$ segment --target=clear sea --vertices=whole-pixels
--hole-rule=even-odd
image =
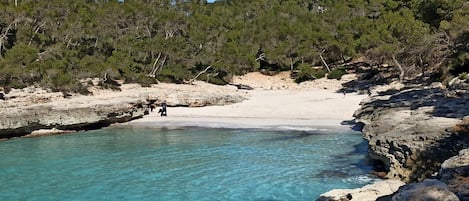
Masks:
[[[321,194],[334,188],[356,188],[370,183],[374,178],[368,174],[371,168],[366,157],[367,145],[358,131],[303,131],[281,130],[190,128],[172,129],[132,127],[109,127],[103,129],[62,135],[32,138],[21,138],[0,142],[0,201],[31,200],[43,201],[56,200],[108,200],[215,201],[247,200],[266,201],[313,201]]]

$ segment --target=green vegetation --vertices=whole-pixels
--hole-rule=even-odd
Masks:
[[[335,79],[340,80],[342,76],[346,74],[346,72],[344,68],[343,67],[339,67],[337,68],[336,68],[332,70],[331,71],[331,72],[327,74],[327,78],[330,79]]]
[[[346,1],[266,0],[219,0],[214,3],[207,3],[203,0],[136,0],[121,2],[109,0],[87,0],[79,1],[57,0],[0,0],[0,87],[23,87],[29,85],[38,85],[60,91],[83,91],[80,80],[95,77],[105,80],[119,79],[128,82],[136,82],[146,86],[159,81],[166,82],[187,83],[207,67],[212,67],[196,78],[218,84],[227,83],[233,75],[264,69],[274,71],[290,69],[298,72],[297,82],[320,77],[327,71],[330,78],[339,79],[343,72],[334,68],[355,58],[364,57],[374,65],[386,63],[400,69],[400,78],[415,76],[422,72],[437,71],[448,78],[469,71],[469,2],[462,0],[408,0],[404,1],[386,0],[371,1],[361,0]],[[327,65],[333,69],[314,70],[310,67]]]
[[[327,71],[323,69],[312,68],[312,67],[306,64],[300,64],[298,68],[298,71],[296,75],[294,75],[295,79],[295,82],[299,83],[309,80],[322,78],[326,76]]]
[[[458,78],[459,76],[459,79],[465,80],[469,78],[468,73],[466,72],[462,72],[464,73],[459,74]]]

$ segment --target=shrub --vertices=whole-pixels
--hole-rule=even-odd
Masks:
[[[143,87],[149,87],[153,84],[157,84],[157,82],[155,78],[154,77],[150,77],[145,74],[140,74],[135,81],[135,82],[139,84]]]
[[[51,89],[56,92],[62,92],[65,94],[70,92],[73,93],[87,94],[91,93],[87,90],[87,86],[86,86],[81,83],[75,78],[73,74],[57,70],[53,70],[51,69],[46,72],[47,74],[39,84],[42,87]]]
[[[468,73],[467,72],[463,72],[461,73],[460,73],[458,77],[460,78],[458,79],[465,80],[469,78],[468,76]]]
[[[330,79],[335,79],[340,80],[343,75],[346,74],[346,73],[345,69],[341,68],[336,68],[332,70],[330,70],[332,71],[328,73],[327,78]]]
[[[317,79],[322,78],[326,76],[326,70],[322,69],[312,69],[313,71],[313,75],[315,79]]]
[[[12,78],[14,79],[11,79],[8,85],[8,87],[16,89],[21,89],[27,87],[27,85],[23,82],[22,81],[22,80],[16,78]]]
[[[298,67],[298,71],[294,77],[296,83],[300,83],[305,81],[317,79],[324,77],[326,75],[326,71],[322,69],[316,69],[310,68],[312,67],[307,64],[300,64]]]
[[[163,67],[158,75],[157,74],[157,79],[162,82],[180,83],[184,83],[184,80],[189,80],[193,77],[189,71],[182,66],[180,65],[169,65]]]

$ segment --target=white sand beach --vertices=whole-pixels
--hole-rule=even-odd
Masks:
[[[139,126],[161,127],[170,128],[185,126],[194,126],[220,128],[259,128],[292,129],[305,130],[323,128],[348,128],[350,125],[343,125],[344,121],[353,120],[353,114],[355,110],[359,108],[359,104],[366,96],[353,93],[349,93],[345,95],[341,93],[337,93],[341,83],[354,78],[349,77],[341,81],[322,79],[311,82],[303,83],[299,85],[290,80],[286,74],[271,77],[262,75],[257,73],[253,73],[240,77],[234,78],[234,83],[245,84],[253,87],[256,89],[247,91],[249,99],[242,102],[230,105],[220,106],[194,107],[168,107],[168,117],[161,117],[158,112],[158,108],[148,115],[142,118],[126,123],[126,125]]]

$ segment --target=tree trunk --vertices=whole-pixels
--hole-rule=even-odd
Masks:
[[[30,46],[35,35],[37,34],[41,27],[45,25],[46,23],[45,21],[44,23],[40,25],[35,29],[34,33],[31,37],[28,43],[28,46]]]
[[[205,73],[211,68],[213,67],[209,66],[207,67],[202,71],[197,74],[193,79],[189,80],[188,84],[192,84],[198,77],[204,73]]]
[[[265,60],[265,53],[261,53],[255,60],[255,62],[262,60]]]
[[[11,30],[13,25],[17,23],[21,20],[23,19],[16,19],[8,25],[3,33],[0,33],[0,58],[2,58],[2,54],[1,54],[3,50],[4,48],[5,50],[5,43],[7,42],[8,38],[9,31]]]
[[[323,54],[325,50],[323,50],[319,55],[322,62],[326,68],[329,73],[330,73],[330,69],[328,65],[322,55],[322,52]]]
[[[161,72],[161,70],[165,64],[165,63],[167,59],[167,55],[165,55],[162,62],[161,62],[160,66],[156,69],[155,76],[156,78],[156,74],[157,75],[160,70]]]
[[[292,72],[293,70],[293,68],[294,66],[292,57],[290,55],[290,66]]]
[[[149,74],[150,77],[155,77],[156,72],[158,68],[157,66],[157,62],[158,63],[162,53],[160,52],[157,57],[152,67],[152,70]]]
[[[420,76],[424,77],[425,75],[425,66],[424,62],[422,58],[422,54],[420,52],[419,57],[419,62],[421,70],[422,75]]]
[[[400,72],[399,78],[399,82],[403,83],[402,82],[404,78],[405,74],[404,70],[401,65],[397,60],[394,54],[392,57],[392,58],[395,64],[398,68]]]

